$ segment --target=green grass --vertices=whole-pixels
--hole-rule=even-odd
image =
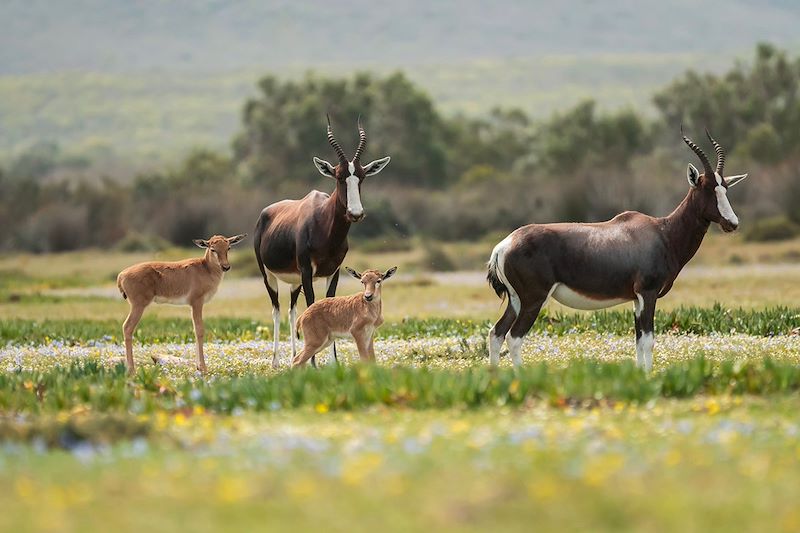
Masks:
[[[140,368],[134,378],[127,378],[123,364],[108,369],[91,361],[42,372],[0,373],[0,412],[20,414],[27,413],[37,414],[86,409],[100,413],[121,412],[150,413],[161,410],[175,411],[200,407],[207,411],[225,414],[286,409],[350,410],[379,405],[415,409],[478,408],[507,405],[522,405],[531,400],[544,400],[556,405],[614,401],[642,403],[658,398],[685,398],[700,395],[756,395],[785,394],[800,390],[800,368],[796,364],[772,360],[711,362],[703,356],[668,366],[664,371],[648,376],[630,361],[619,363],[576,361],[566,367],[541,363],[520,369],[473,367],[462,371],[408,367],[342,366],[285,372],[272,377],[250,375],[238,377],[217,377],[212,380],[183,379],[169,380],[152,367]]]
[[[716,304],[713,308],[682,308],[656,312],[656,331],[705,335],[713,333],[737,333],[760,336],[787,335],[800,325],[800,308],[776,307],[758,310],[740,309],[728,309]],[[64,343],[73,344],[104,340],[116,342],[121,341],[121,320],[39,320],[9,319],[0,321],[0,344],[41,344],[57,340]],[[620,335],[633,334],[632,313],[625,311],[602,311],[587,314],[565,313],[543,313],[532,330],[557,335],[597,331]],[[377,330],[377,337],[409,339],[420,337],[440,337],[486,335],[492,322],[454,319],[408,319],[398,322],[388,323]],[[206,320],[207,340],[232,341],[254,339],[272,339],[272,324],[248,319],[214,317]],[[191,321],[187,319],[144,317],[136,334],[137,341],[144,343],[190,342],[194,339]],[[282,325],[284,334],[288,334],[288,324],[284,321]]]

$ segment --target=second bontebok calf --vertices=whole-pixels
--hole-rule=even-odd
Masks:
[[[304,334],[304,348],[294,357],[293,366],[300,366],[332,343],[336,337],[352,336],[355,341],[362,361],[375,361],[373,338],[375,329],[383,323],[381,289],[382,282],[391,277],[396,272],[397,267],[391,268],[384,273],[374,270],[369,270],[359,273],[346,267],[347,272],[364,284],[364,292],[348,296],[327,298],[314,303],[305,310],[297,320],[296,331]]]
[[[128,300],[130,305],[130,312],[123,326],[128,371],[132,374],[135,368],[132,352],[132,337],[146,307],[152,302],[191,306],[197,345],[197,369],[204,373],[206,369],[203,348],[204,328],[202,316],[203,305],[214,296],[224,275],[230,268],[228,253],[230,247],[245,239],[246,233],[232,237],[214,236],[207,240],[198,239],[193,241],[197,246],[207,249],[203,257],[174,262],[145,262],[130,267],[122,271],[117,278],[117,284],[122,296]]]

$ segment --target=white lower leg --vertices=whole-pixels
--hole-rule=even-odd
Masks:
[[[636,341],[637,367],[644,367],[643,339],[644,338],[640,336]]]
[[[290,332],[291,338],[292,358],[294,359],[297,353],[296,348],[296,339],[297,335],[296,328],[296,307],[291,307],[289,313]]]
[[[648,332],[643,334],[642,339],[642,347],[644,359],[644,367],[646,372],[650,372],[652,369],[652,365],[654,342],[654,336],[653,332]]]
[[[272,316],[273,320],[274,338],[274,350],[272,364],[273,368],[277,368],[279,365],[278,347],[279,343],[280,317],[280,311],[278,307],[273,307]]]
[[[518,338],[508,335],[507,340],[509,351],[512,361],[515,367],[520,367],[522,363],[521,351],[521,347],[523,342],[524,337],[520,337]]]
[[[500,351],[503,343],[503,337],[497,336],[495,334],[494,326],[490,331],[488,337],[488,344],[490,363],[491,366],[499,366]]]

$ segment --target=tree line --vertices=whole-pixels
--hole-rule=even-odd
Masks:
[[[727,150],[730,172],[751,172],[751,180],[731,195],[745,227],[760,221],[786,237],[795,233],[800,222],[800,59],[767,44],[759,44],[751,61],[739,62],[722,74],[687,72],[653,95],[655,113],[648,116],[630,109],[602,111],[590,100],[539,122],[520,110],[499,107],[484,117],[440,114],[431,98],[400,73],[382,77],[360,72],[347,79],[322,78],[311,74],[296,82],[269,75],[259,82],[257,95],[243,104],[241,128],[228,154],[199,148],[172,167],[139,174],[131,180],[118,179],[112,166],[102,178],[81,175],[53,144],[38,144],[0,167],[0,221],[5,229],[0,239],[0,250],[61,251],[90,246],[156,246],[164,242],[186,245],[193,238],[249,230],[262,207],[279,199],[300,197],[313,188],[331,190],[333,185],[313,169],[312,156],[336,160],[325,138],[325,115],[331,116],[337,138],[349,153],[357,143],[356,122],[360,114],[370,137],[365,159],[391,154],[392,162],[382,174],[364,184],[363,197],[369,218],[354,227],[354,237],[390,240],[414,235],[435,239],[472,239],[532,222],[603,220],[627,208],[665,215],[686,192],[685,171],[687,162],[697,163],[680,139],[680,126],[712,154],[703,132],[706,126]]]

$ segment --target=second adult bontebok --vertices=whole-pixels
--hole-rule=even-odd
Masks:
[[[747,174],[724,177],[725,154],[721,146],[707,133],[717,155],[716,168],[712,166],[706,154],[688,136],[681,137],[702,163],[702,173],[691,163],[686,170],[690,190],[674,211],[666,217],[654,217],[632,211],[623,212],[609,221],[598,223],[573,223],[533,224],[516,229],[493,249],[488,265],[488,280],[498,295],[509,299],[507,309],[489,333],[488,344],[491,365],[498,364],[502,344],[505,339],[514,365],[521,365],[521,342],[536,320],[541,308],[550,297],[569,307],[587,310],[602,309],[629,301],[633,302],[636,339],[637,363],[648,371],[652,368],[652,355],[654,344],[654,316],[657,299],[667,294],[681,270],[697,251],[711,223],[718,223],[724,232],[734,231],[740,223],[727,197],[728,188],[746,178]]]

